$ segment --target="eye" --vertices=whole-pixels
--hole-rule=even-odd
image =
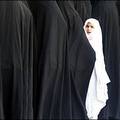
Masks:
[[[91,26],[91,28],[94,28],[94,26]]]
[[[89,28],[88,24],[87,26],[86,24],[86,28]]]

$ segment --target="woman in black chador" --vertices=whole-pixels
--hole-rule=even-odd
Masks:
[[[0,109],[4,115],[5,120],[6,119],[22,119],[20,120],[27,119],[32,119],[33,114],[32,103],[32,84],[33,54],[33,46],[32,48],[33,43],[32,34],[33,34],[32,29],[32,16],[28,8],[20,1],[0,1],[0,102],[3,101],[1,106],[1,102],[0,104],[0,108],[2,106],[2,111],[1,108]],[[1,86],[1,82],[2,84],[2,89]],[[1,99],[2,96],[2,100]]]
[[[82,22],[75,10],[67,1],[65,3],[61,1],[37,1],[33,2],[29,2],[31,10],[32,10],[35,22],[37,41],[35,44],[36,48],[37,48],[35,53],[37,57],[36,58],[37,65],[36,66],[37,77],[34,82],[34,118],[43,119],[66,119],[83,118],[87,118],[85,108],[81,98],[81,96],[85,94],[87,85],[88,80],[89,81],[92,70],[94,65],[95,55],[93,50],[88,43],[87,39],[83,30]],[[68,10],[71,15],[67,19]],[[63,8],[61,8],[59,2],[63,4]],[[75,18],[79,18],[74,22]],[[84,87],[83,91],[80,90]],[[65,6],[65,4],[69,7]],[[65,15],[65,11],[67,14]],[[83,92],[83,94],[79,94]]]
[[[68,49],[69,75],[70,73],[69,79],[71,84],[69,84],[71,89],[71,104],[72,118],[75,119],[83,119],[87,118],[86,115],[85,104],[85,100],[87,92],[89,82],[92,72],[95,60],[95,55],[94,51],[90,45],[86,37],[85,33],[83,29],[83,24],[81,19],[79,15],[75,9],[74,3],[71,1],[57,1],[58,4],[63,14],[68,26]]]
[[[107,103],[107,105],[102,111],[99,116],[99,118],[104,119],[110,119],[108,118],[115,119],[120,119],[120,49],[119,44],[120,46],[119,31],[119,21],[118,14],[116,6],[116,2],[114,1],[103,1],[95,0],[91,2],[92,4],[93,9],[92,10],[92,17],[93,17],[99,20],[102,29],[103,37],[103,50],[105,58],[106,69],[111,81],[112,82],[108,85],[109,99]]]
[[[64,96],[63,94],[64,82],[67,78],[64,77],[67,76],[66,67],[66,52],[67,29],[67,25],[59,8],[56,2],[54,1],[34,1],[36,2],[30,1],[32,2],[28,2],[29,4],[34,17],[35,26],[36,34],[36,40],[34,43],[34,47],[36,48],[34,51],[35,58],[34,63],[35,61],[34,78],[34,118],[41,119],[58,119],[62,118],[64,112],[63,111],[66,104],[65,104],[63,100]],[[71,116],[69,112],[65,115]],[[69,97],[69,93],[65,95]],[[66,108],[66,113],[69,108]]]

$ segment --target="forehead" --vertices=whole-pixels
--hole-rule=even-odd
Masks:
[[[88,21],[86,25],[93,26],[94,26],[93,23],[89,22]]]

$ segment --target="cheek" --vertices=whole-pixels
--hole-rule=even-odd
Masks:
[[[91,33],[95,30],[92,28],[90,28],[89,31]]]
[[[88,32],[90,30],[87,28],[85,28],[85,31]]]
[[[94,30],[94,28],[91,28],[91,32],[95,31]]]

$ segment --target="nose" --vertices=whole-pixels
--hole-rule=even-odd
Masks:
[[[91,30],[91,27],[88,27],[88,30]]]
[[[88,27],[87,30],[88,33],[91,33],[91,27]]]

